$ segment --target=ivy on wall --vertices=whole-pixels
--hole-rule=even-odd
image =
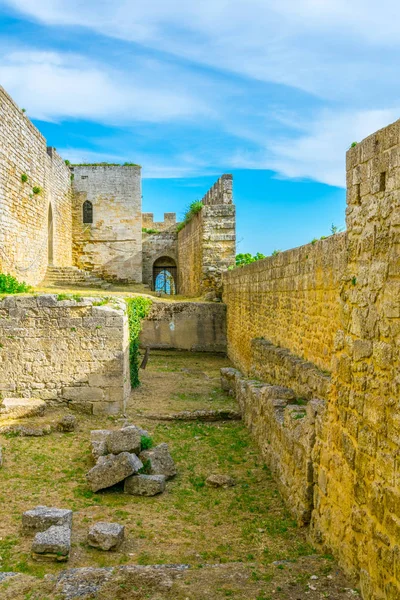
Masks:
[[[139,296],[132,298],[126,298],[129,327],[129,339],[130,375],[132,388],[138,387],[140,383],[139,378],[139,337],[141,329],[141,325],[142,321],[149,313],[152,303],[150,299]]]

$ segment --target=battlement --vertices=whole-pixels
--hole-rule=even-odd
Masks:
[[[164,213],[164,221],[158,222],[154,222],[154,213],[142,213],[142,227],[148,229],[154,229],[158,231],[164,231],[168,230],[176,225],[177,221],[176,220],[176,213],[167,212],[169,213]]]
[[[233,200],[233,195],[232,191],[233,183],[233,178],[232,174],[223,174],[217,181],[210,189],[202,199],[204,205],[232,204]]]

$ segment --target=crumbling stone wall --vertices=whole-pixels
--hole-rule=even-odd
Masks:
[[[168,302],[158,301],[153,303],[149,314],[142,323],[142,330],[140,336],[141,347],[149,347],[155,349],[174,349],[207,352],[217,352],[226,353],[226,307],[221,303],[189,302]]]
[[[308,405],[317,398],[325,408],[315,416],[314,439],[309,479],[313,492],[311,503],[311,527],[313,538],[333,552],[347,572],[359,580],[363,598],[369,600],[400,598],[399,542],[400,528],[399,458],[400,454],[399,396],[400,274],[400,122],[396,122],[350,149],[347,155],[347,232],[232,271],[224,275],[224,299],[227,305],[228,351],[234,362],[248,374],[262,378],[267,383],[281,383],[304,395]],[[279,438],[276,421],[264,401],[259,401],[254,393],[246,392],[240,399],[246,419],[261,444],[267,444],[268,428],[275,429],[277,447],[285,458],[292,438],[289,430]],[[302,492],[297,476],[289,479],[283,466],[283,478]],[[296,502],[284,490],[285,481],[280,484],[290,507],[296,511]],[[275,458],[265,451],[266,460],[273,466]],[[305,472],[300,470],[297,475],[305,477]],[[275,476],[281,477],[278,467]]]
[[[159,231],[168,231],[175,228],[176,229],[177,222],[176,221],[176,213],[169,212],[164,214],[164,221],[154,221],[154,213],[142,213],[142,227],[147,229],[151,229]]]
[[[178,248],[180,293],[189,296],[199,296],[212,291],[217,295],[221,295],[222,285],[222,273],[229,267],[235,263],[236,243],[235,226],[235,207],[232,202],[232,175],[223,175],[203,198],[203,209],[193,217],[178,234]]]
[[[45,139],[27,117],[0,86],[0,272],[9,273],[31,284],[37,284],[44,278],[49,261],[48,250],[49,227],[48,218],[50,204],[52,208],[53,222],[53,265],[58,266],[67,266],[72,264],[72,225],[70,171],[54,148],[47,148]],[[23,175],[28,177],[24,183],[21,179]],[[38,188],[40,193],[34,193],[33,188]]]
[[[126,282],[142,282],[142,226],[141,203],[141,168],[137,166],[94,166],[73,166],[72,171],[74,176],[73,183],[73,255],[75,265],[82,269],[94,272],[105,279]],[[83,205],[86,200],[93,204],[93,224],[83,223]]]
[[[102,299],[58,300],[56,295],[37,296],[8,296],[0,301],[0,391],[3,397],[37,397],[52,403],[62,403],[71,408],[95,414],[115,414],[123,411],[130,392],[129,363],[129,338],[128,325],[124,302],[116,301],[111,304],[95,305]]]

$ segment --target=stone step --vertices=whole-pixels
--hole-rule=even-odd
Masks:
[[[88,287],[99,287],[103,289],[110,289],[111,284],[90,272],[85,271],[76,267],[61,267],[49,266],[47,270],[46,275],[41,285],[60,285],[62,286],[70,284]]]

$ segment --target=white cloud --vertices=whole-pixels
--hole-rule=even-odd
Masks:
[[[176,77],[176,71],[173,67],[167,68],[154,61],[142,61],[138,59],[130,77],[126,77],[126,73],[98,65],[78,55],[39,51],[27,49],[20,51],[12,51],[0,58],[0,82],[20,105],[26,108],[30,117],[42,120],[57,121],[66,117],[100,121],[113,124],[132,123],[139,121],[155,122],[189,118],[201,115],[210,115],[210,110],[205,103],[178,83],[172,88],[168,80]]]

